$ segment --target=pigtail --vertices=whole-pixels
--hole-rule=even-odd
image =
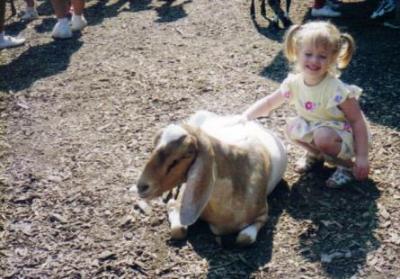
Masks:
[[[295,35],[300,29],[302,27],[299,25],[292,25],[286,33],[284,43],[284,53],[289,62],[295,62],[297,59],[297,49]]]
[[[346,33],[342,33],[340,37],[340,44],[339,53],[337,59],[337,65],[339,69],[344,69],[350,62],[353,54],[355,50],[355,42],[352,36]]]

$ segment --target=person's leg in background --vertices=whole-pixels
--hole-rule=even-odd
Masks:
[[[54,38],[64,39],[72,37],[72,31],[80,31],[88,24],[83,14],[84,10],[85,4],[84,0],[72,0],[71,2],[72,10],[71,8],[72,13],[71,22],[70,22],[68,17],[70,10],[70,6],[68,0],[51,0],[54,11],[57,18],[57,22],[53,29],[52,34]]]
[[[79,31],[83,29],[83,28],[87,26],[87,22],[84,16],[83,11],[84,13],[85,4],[84,0],[72,0],[71,2],[73,9],[73,11],[71,21],[71,27],[72,31]]]
[[[52,31],[52,36],[53,38],[62,39],[71,38],[72,36],[72,31],[70,26],[68,17],[69,5],[68,1],[64,0],[51,0],[51,3],[55,14],[57,18],[57,22],[54,27]]]
[[[17,38],[5,35],[5,0],[0,0],[0,49],[6,48],[19,46],[23,44],[24,44],[25,40],[24,38]]]
[[[38,13],[35,6],[35,0],[25,0],[26,4],[26,8],[23,15],[21,17],[22,20],[32,20],[38,18]]]

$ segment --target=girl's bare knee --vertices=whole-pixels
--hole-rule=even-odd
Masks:
[[[313,141],[315,145],[321,152],[331,156],[335,156],[340,152],[341,148],[341,143],[342,141],[340,137],[333,129],[326,127],[322,127],[314,131],[313,137]]]

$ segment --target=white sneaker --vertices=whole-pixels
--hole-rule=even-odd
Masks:
[[[340,8],[341,4],[342,3],[337,0],[327,0],[326,3],[326,5],[330,6],[331,8],[336,9]]]
[[[394,11],[396,9],[396,5],[395,1],[391,0],[382,0],[377,8],[372,14],[369,18],[373,19],[384,16],[384,15]]]
[[[19,46],[25,43],[25,38],[17,38],[5,35],[4,37],[3,35],[3,39],[0,39],[0,49],[9,48]]]
[[[326,5],[319,9],[312,8],[311,12],[311,16],[314,17],[340,17],[341,15],[341,13],[337,11],[334,11],[330,6]]]
[[[391,29],[395,29],[399,30],[400,28],[400,20],[396,18],[392,19],[385,20],[383,23],[383,26],[387,27]]]
[[[87,26],[87,22],[83,14],[81,15],[77,15],[73,14],[71,20],[71,27],[72,31],[79,31],[86,27]]]
[[[23,15],[22,14],[21,19],[26,21],[30,20],[34,20],[34,19],[38,18],[39,15],[38,14],[37,10],[34,8],[27,8]]]
[[[52,37],[56,39],[65,39],[70,38],[73,36],[70,25],[68,20],[58,21],[54,27],[52,31]]]

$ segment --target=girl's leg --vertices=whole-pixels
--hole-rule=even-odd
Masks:
[[[322,153],[328,155],[333,161],[338,166],[336,170],[326,182],[326,186],[332,188],[339,188],[355,179],[352,173],[352,169],[353,163],[351,159],[345,160],[337,157],[341,151],[342,147],[342,139],[336,131],[330,128],[326,127],[322,127],[314,131],[314,141],[317,148]]]
[[[313,143],[309,143],[299,138],[299,135],[297,135],[296,131],[299,127],[303,126],[305,122],[302,118],[298,117],[290,121],[285,130],[286,137],[293,142],[298,145],[302,147],[307,151],[306,154],[296,161],[294,168],[295,172],[302,173],[310,171],[319,165],[323,165],[323,158],[321,153]]]
[[[310,171],[318,166],[322,166],[324,162],[323,157],[320,151],[312,144],[310,144],[305,142],[297,141],[293,141],[297,144],[307,150],[307,153],[302,157],[295,163],[294,170],[299,173],[304,173]]]
[[[300,141],[294,141],[294,142],[302,147],[308,151],[308,152],[317,157],[318,156],[322,153],[317,149],[317,147],[315,145]]]
[[[328,155],[334,162],[336,164],[340,165],[344,167],[350,168],[353,166],[353,162],[350,160],[345,160],[338,158],[338,154],[339,154],[342,148],[342,139],[336,131],[331,128],[325,127],[321,127],[314,131],[313,141],[317,150],[323,154]]]

